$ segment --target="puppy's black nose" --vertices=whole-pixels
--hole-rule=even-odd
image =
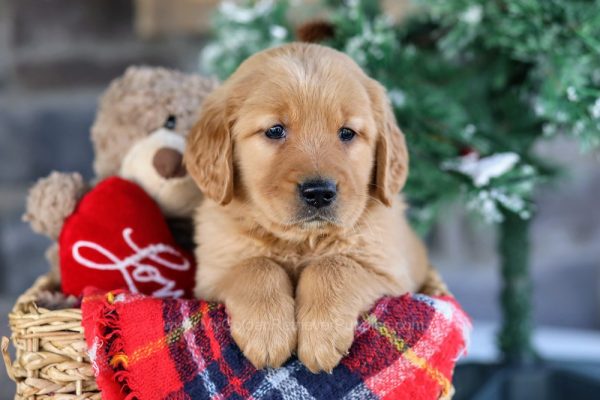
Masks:
[[[330,180],[320,180],[312,180],[304,182],[299,185],[300,194],[304,202],[310,206],[317,208],[320,208],[328,206],[335,200],[337,191],[335,182]]]

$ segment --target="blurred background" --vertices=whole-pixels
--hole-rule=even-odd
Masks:
[[[35,278],[48,270],[43,256],[48,241],[32,232],[21,219],[28,187],[53,170],[82,172],[87,179],[92,177],[91,163],[93,155],[89,137],[98,97],[112,79],[121,74],[129,64],[143,64],[172,67],[188,72],[199,72],[199,53],[208,40],[211,15],[218,2],[205,0],[85,0],[0,0],[0,335],[8,335],[7,316],[17,296],[30,286]],[[559,136],[536,146],[536,153],[569,167],[567,174],[555,182],[536,190],[537,211],[532,228],[532,266],[534,297],[534,319],[538,329],[534,338],[543,354],[559,357],[568,354],[591,359],[600,357],[600,155],[597,150],[583,154],[571,139]],[[490,226],[466,216],[461,206],[447,207],[427,238],[435,265],[441,272],[450,288],[476,322],[470,359],[492,360],[497,357],[493,333],[498,325],[500,314],[497,298],[500,285],[495,230]],[[12,385],[3,370],[0,374],[0,400],[12,398]],[[387,1],[386,6],[390,15],[401,16],[409,1]],[[561,348],[558,338],[568,338],[577,348]]]

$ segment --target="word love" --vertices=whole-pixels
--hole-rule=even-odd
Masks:
[[[151,261],[168,269],[179,271],[188,271],[192,264],[174,248],[163,243],[152,244],[145,247],[139,247],[132,239],[133,228],[127,227],[122,232],[123,240],[132,252],[132,254],[122,259],[97,243],[83,240],[77,241],[72,248],[72,256],[82,266],[92,269],[106,271],[120,271],[131,293],[141,293],[137,284],[148,283],[154,283],[162,287],[151,294],[156,297],[168,297],[179,298],[184,294],[184,290],[175,288],[176,282],[163,276],[157,267],[147,262]],[[86,257],[81,253],[85,248],[87,254],[91,250],[110,261],[106,263],[99,263]],[[169,261],[163,257],[168,254],[174,257],[180,263]]]

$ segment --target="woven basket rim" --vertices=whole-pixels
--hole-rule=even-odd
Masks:
[[[45,291],[58,291],[59,285],[53,274],[47,274],[39,277],[30,288],[18,298],[8,317],[12,334],[10,339],[2,338],[0,350],[9,378],[16,383],[16,400],[33,399],[65,399],[70,400],[101,399],[87,351],[81,323],[82,316],[80,308],[65,308],[53,310],[39,306],[38,301],[40,294]],[[12,362],[8,349],[10,341],[17,352],[15,358]]]

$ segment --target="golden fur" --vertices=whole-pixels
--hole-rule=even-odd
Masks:
[[[428,267],[426,250],[405,220],[403,200],[397,195],[407,178],[408,157],[403,135],[398,128],[383,87],[368,77],[350,58],[339,52],[319,45],[294,43],[259,53],[245,61],[232,77],[205,99],[199,120],[188,138],[185,160],[188,170],[208,198],[198,209],[196,220],[197,257],[199,262],[196,295],[206,299],[224,302],[230,315],[233,337],[249,360],[257,367],[280,366],[295,350],[302,362],[312,371],[332,370],[351,346],[356,319],[379,298],[417,290],[424,281]],[[332,212],[317,220],[306,219],[298,195],[298,183],[316,176],[337,181],[338,197]],[[264,135],[265,130],[276,124],[284,125],[288,135],[285,140],[271,140]],[[336,132],[345,125],[358,133],[352,142],[341,142]]]

